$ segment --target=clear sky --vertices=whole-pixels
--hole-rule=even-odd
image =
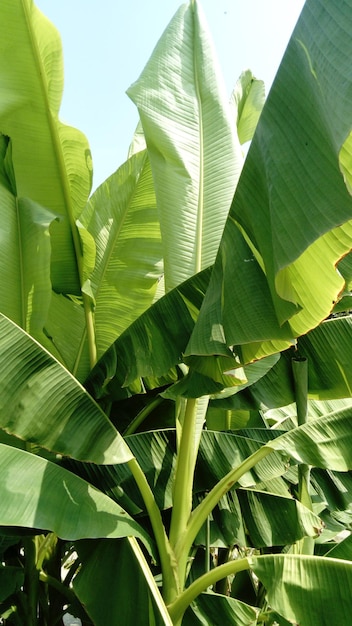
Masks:
[[[92,150],[94,170],[94,187],[101,183],[124,161],[138,118],[135,107],[125,94],[126,89],[137,79],[164,29],[183,0],[90,0],[35,0],[37,5],[57,27],[61,35],[63,45],[65,69],[65,86],[60,118],[83,131],[87,136]],[[250,68],[257,78],[264,80],[268,92],[294,27],[304,4],[304,0],[200,0],[211,31],[228,90],[229,96],[238,77],[244,69]]]

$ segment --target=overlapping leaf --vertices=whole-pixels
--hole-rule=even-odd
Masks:
[[[0,515],[0,524],[4,526],[16,526],[53,531],[63,539],[80,539],[85,538],[138,536],[153,553],[153,549],[149,536],[117,503],[82,479],[61,467],[42,458],[21,450],[0,444],[0,458],[1,470],[0,489],[2,505]]]
[[[199,596],[186,613],[182,623],[186,626],[202,626],[209,623],[210,619],[212,624],[228,623],[234,626],[255,626],[257,623],[257,618],[260,610],[237,600],[219,594],[211,593],[204,593]]]
[[[83,566],[74,581],[73,587],[78,597],[85,607],[89,616],[93,619],[96,626],[103,626],[108,622],[130,624],[135,622],[143,626],[171,626],[172,623],[155,583],[147,580],[146,574],[143,570],[141,562],[136,559],[132,543],[127,540],[118,542],[106,541],[92,544],[91,542],[79,542],[78,551]],[[138,598],[138,602],[131,602],[131,595],[127,594],[125,585],[134,590],[135,597]],[[159,595],[158,602],[155,602],[150,590],[151,583],[155,588],[155,595]],[[125,584],[120,584],[123,579]],[[120,583],[116,584],[118,579]]]
[[[271,607],[291,622],[308,626],[339,624],[345,624],[349,623],[352,607],[352,562],[330,558],[286,555],[280,554],[249,558],[251,567],[266,588],[268,601]]]
[[[1,239],[0,264],[2,280],[0,299],[0,310],[43,343],[49,343],[43,334],[43,330],[49,310],[51,294],[50,265],[51,249],[49,235],[49,228],[56,216],[45,208],[27,198],[21,198],[17,196],[16,183],[12,169],[12,144],[8,138],[0,134],[0,205]]]
[[[145,151],[137,154],[129,160],[95,192],[80,216],[80,222],[95,241],[96,257],[93,271],[90,271],[87,260],[87,274],[89,285],[95,304],[95,325],[98,356],[104,353],[118,336],[153,302],[156,288],[163,272],[162,254],[159,223],[157,215],[153,182],[148,155]]]
[[[82,212],[78,223],[83,251],[83,289],[94,310],[94,338],[98,356],[102,355],[116,339],[153,301],[163,270],[160,232],[155,203],[155,197],[148,156],[145,152],[139,152],[125,163],[97,189]],[[83,309],[76,300],[54,296],[46,329],[66,365],[82,381],[87,375],[90,368],[87,352],[87,336]],[[67,317],[72,320],[72,328],[67,328]]]
[[[99,463],[116,463],[129,461],[133,456],[122,438],[98,406],[70,373],[35,341],[11,321],[1,315],[0,320],[0,427],[9,433],[27,441],[32,442],[55,452],[82,460]]]
[[[221,354],[225,346],[235,346],[235,350],[245,362],[288,347],[294,338],[310,330],[328,315],[343,285],[343,280],[334,267],[337,261],[350,250],[352,230],[350,219],[352,203],[339,167],[340,152],[350,132],[352,121],[348,95],[352,79],[349,57],[351,18],[348,2],[332,9],[319,1],[307,3],[292,37],[260,119],[233,202],[204,304],[191,340],[187,349],[187,354]],[[214,327],[222,329],[222,339],[213,335]]]
[[[76,257],[71,235],[75,219],[82,210],[90,191],[92,166],[88,144],[82,133],[61,123],[58,118],[63,86],[62,57],[60,38],[56,30],[40,12],[31,0],[7,0],[1,4],[0,37],[0,73],[2,77],[0,91],[0,132],[11,138],[13,167],[18,198],[26,197],[63,218],[51,227],[52,247],[51,277],[56,291],[79,294],[80,290]]]

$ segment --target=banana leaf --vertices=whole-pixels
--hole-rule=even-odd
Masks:
[[[27,198],[62,218],[50,227],[52,252],[51,263],[51,277],[54,289],[58,292],[80,295],[80,281],[77,260],[77,250],[74,246],[72,236],[75,226],[74,222],[85,205],[91,188],[92,172],[92,162],[87,140],[81,132],[60,122],[58,117],[63,87],[62,52],[60,38],[55,28],[43,15],[31,0],[6,0],[1,4],[0,35],[0,133],[11,138],[13,175],[16,182],[16,195],[20,198]]]
[[[77,222],[83,249],[83,290],[89,299],[94,310],[94,336],[98,358],[116,339],[154,300],[157,287],[162,275],[163,269],[159,223],[156,211],[154,189],[148,156],[145,151],[133,156],[99,187],[87,203]],[[54,295],[46,330],[65,364],[81,381],[85,379],[90,369],[87,346],[87,335],[83,308],[77,300]],[[72,320],[72,324],[67,325],[67,319]]]
[[[338,559],[342,559],[352,561],[352,535],[350,534],[328,551],[325,556],[331,558]]]
[[[253,556],[249,559],[252,569],[266,588],[269,605],[287,620],[306,626],[329,626],[333,624],[345,624],[349,623],[352,606],[352,562],[337,559],[320,557],[284,555]]]
[[[265,102],[265,89],[264,82],[255,78],[253,74],[250,70],[245,70],[240,76],[231,95],[230,102],[230,106],[235,117],[238,136],[241,146],[252,139]]]
[[[25,332],[4,316],[0,314],[0,427],[9,434],[60,454],[96,463],[123,463],[134,458],[123,439],[100,408],[72,375],[41,346]]]
[[[345,7],[345,19],[341,20],[341,6],[333,7],[311,0],[306,3],[291,39],[259,121],[233,201],[204,303],[185,355],[222,354],[229,345],[243,363],[288,348],[297,337],[312,329],[329,314],[344,285],[344,280],[334,267],[340,258],[350,251],[352,230],[350,218],[352,201],[345,183],[349,175],[350,131],[352,121],[348,95],[352,79],[348,50],[352,43],[348,32],[352,26],[350,11]],[[214,327],[220,330],[214,337]]]
[[[243,163],[243,157],[232,112],[220,70],[201,8],[197,2],[191,2],[180,7],[161,37],[139,79],[126,91],[138,108],[152,167],[164,249],[165,287],[168,291],[213,263],[234,192]]]
[[[260,610],[237,600],[219,594],[211,593],[203,593],[194,601],[186,612],[182,622],[183,626],[206,626],[210,623],[214,626],[221,626],[226,623],[235,626],[256,626],[257,620]]]
[[[0,525],[29,528],[52,531],[61,538],[68,540],[87,538],[138,536],[147,547],[151,554],[154,554],[154,548],[149,536],[139,524],[127,514],[125,510],[107,496],[82,479],[56,464],[24,451],[0,444],[0,458],[1,472],[0,489],[2,506],[0,513]]]
[[[77,548],[81,563],[81,568],[73,582],[73,588],[78,597],[96,626],[105,626],[107,622],[127,624],[137,623],[142,626],[171,626],[171,621],[154,580],[148,580],[148,575],[142,568],[143,557],[133,549],[133,544],[130,540],[116,541],[105,540],[98,542],[77,542]],[[130,594],[126,593],[126,589],[133,589],[133,603]],[[151,587],[154,587],[154,593],[151,593]]]
[[[264,445],[276,451],[280,450],[300,463],[305,463],[314,467],[344,472],[352,468],[351,439],[352,435],[350,426],[351,420],[351,406],[333,412],[323,417],[315,418],[296,428],[285,433]]]
[[[57,216],[46,208],[27,198],[19,197],[16,190],[16,182],[13,177],[11,169],[12,165],[11,155],[12,151],[12,144],[8,138],[0,134],[0,197],[1,239],[0,264],[2,280],[2,285],[0,297],[0,310],[45,345],[51,345],[43,332],[50,305],[51,293],[50,264],[51,248],[49,234],[49,229]]]
[[[274,494],[262,492],[255,490],[242,490],[238,490],[238,495],[243,515],[250,539],[252,545],[256,548],[270,547],[279,545],[283,546],[292,544],[306,536],[316,537],[323,531],[323,525],[319,517],[298,501],[287,495],[285,497]]]

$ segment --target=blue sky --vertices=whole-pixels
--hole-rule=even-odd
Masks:
[[[164,29],[183,0],[83,0],[35,0],[38,6],[57,27],[61,35],[64,53],[65,73],[65,86],[60,118],[81,130],[87,135],[92,150],[94,169],[94,187],[104,181],[126,158],[128,147],[138,120],[137,110],[125,94],[126,89],[137,79]],[[273,80],[295,24],[304,5],[304,0],[200,0],[211,31],[229,95],[240,73],[249,67],[258,78],[263,79],[268,90]]]

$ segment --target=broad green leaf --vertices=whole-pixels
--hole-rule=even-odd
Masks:
[[[308,358],[309,376],[309,396],[316,399],[325,400],[336,398],[346,398],[352,396],[352,368],[351,363],[352,351],[350,338],[351,334],[352,322],[351,316],[346,316],[325,321],[305,336],[301,337],[298,343],[299,351]]]
[[[91,373],[86,382],[87,387],[96,398],[106,391],[116,396],[120,393],[121,387],[130,385],[140,378],[152,379],[167,376],[171,368],[182,362],[184,350],[193,327],[209,281],[210,270],[204,270],[161,298],[132,324],[105,353]]]
[[[164,397],[174,398],[180,395],[187,397],[197,397],[208,394],[212,394],[212,397],[226,397],[234,394],[248,387],[267,373],[279,359],[279,355],[273,355],[250,364],[242,368],[229,354],[227,357],[222,357],[214,356],[206,358],[195,358],[187,359],[187,363],[190,367],[189,371],[185,377],[166,390],[163,394]]]
[[[124,164],[105,182],[95,192],[80,216],[80,222],[95,241],[96,251],[96,259],[92,271],[87,266],[86,271],[95,305],[95,327],[98,356],[102,355],[122,332],[153,302],[156,288],[163,271],[160,232],[152,176],[147,152],[143,151],[135,155]]]
[[[349,624],[352,608],[352,562],[330,558],[286,555],[268,555],[248,558],[251,568],[266,588],[269,605],[281,615],[293,623],[308,626],[339,624]]]
[[[204,431],[202,436],[198,460],[196,476],[196,490],[207,491],[229,472],[233,468],[237,467],[248,457],[261,447],[261,443],[253,439],[228,433]],[[270,455],[261,461],[250,471],[245,473],[239,480],[239,485],[245,487],[250,487],[259,482],[265,482],[273,478],[283,475],[287,469],[286,462],[288,458],[280,455]],[[273,445],[275,441],[266,445]]]
[[[297,426],[297,411],[295,403],[279,408],[267,410],[263,410],[263,416],[265,420],[265,423],[273,429],[288,430]],[[330,401],[308,400],[308,415],[309,419],[312,419],[325,416],[333,412],[344,409],[348,409],[352,407],[352,398],[343,398],[345,399],[332,400]]]
[[[2,279],[2,286],[0,300],[0,310],[28,332],[34,336],[45,345],[52,347],[43,331],[49,309],[51,296],[50,264],[51,248],[49,234],[49,227],[56,217],[53,213],[27,198],[22,198],[17,195],[16,181],[12,179],[12,145],[8,138],[0,134],[0,216],[1,228],[0,235],[2,243],[0,254],[0,268]]]
[[[213,263],[242,165],[243,159],[227,95],[200,5],[195,1],[181,6],[160,39],[139,79],[131,86],[127,92],[138,108],[151,161],[164,246],[165,286],[166,292]]]
[[[146,388],[153,388],[175,382],[177,378],[174,367],[183,362],[183,354],[196,320],[209,282],[211,269],[209,268],[186,281],[161,298],[125,330],[101,358],[87,379],[85,384],[94,397],[99,398],[104,393],[116,398],[123,397],[123,387],[129,387],[132,393],[141,393]],[[215,356],[207,359],[206,364],[198,366],[206,375],[193,370],[188,378],[166,392],[165,396],[175,397],[181,395],[197,397],[211,393],[218,393],[226,386],[243,383],[243,387],[264,375],[277,359],[276,354],[261,363],[251,364],[248,368],[248,380],[246,367],[243,372],[228,349],[220,359]],[[198,365],[194,363],[196,370]]]
[[[60,38],[54,26],[44,17],[31,0],[6,0],[1,3],[0,16],[0,132],[11,138],[13,168],[18,196],[45,207],[63,218],[51,226],[52,255],[51,272],[54,290],[80,294],[80,288],[76,258],[72,240],[75,219],[81,211],[90,192],[92,171],[90,151],[85,137],[77,130],[61,123],[58,116],[63,87],[62,55]]]
[[[52,296],[48,319],[45,326],[45,330],[59,356],[59,359],[72,374],[82,383],[90,371],[90,367],[88,347],[86,335],[86,329],[84,317],[84,310],[81,299],[67,297],[61,294],[57,294],[53,291]]]
[[[20,567],[6,565],[0,564],[0,602],[2,602],[8,598],[11,595],[19,591],[23,585],[24,579],[24,569]]]
[[[290,346],[293,340],[314,327],[329,314],[345,282],[334,266],[350,250],[352,232],[351,213],[352,201],[340,170],[340,153],[352,126],[352,118],[348,95],[352,80],[352,70],[349,62],[351,15],[346,9],[346,20],[341,18],[341,7],[307,2],[293,34],[257,127],[234,198],[207,294],[186,354],[214,354],[230,345],[244,363]],[[210,340],[214,326],[222,329],[223,339]]]
[[[99,407],[72,375],[33,339],[11,321],[0,315],[0,427],[10,434],[58,453],[91,462],[100,463],[113,463],[126,462],[132,458],[132,454],[122,438]]]
[[[172,497],[175,460],[175,430],[166,430],[164,431],[150,431],[126,436],[125,440],[132,453],[138,461],[154,494],[155,499],[160,510],[172,507]],[[106,465],[84,464],[69,460],[67,464],[68,469],[79,475],[108,495],[122,506],[131,514],[138,514],[146,509],[135,481],[127,464]]]
[[[280,450],[300,463],[305,463],[312,466],[344,472],[352,468],[352,439],[351,422],[352,408],[348,407],[331,413],[323,417],[312,419],[307,423],[283,434],[265,445],[276,451]]]
[[[158,605],[161,611],[156,607],[150,589],[150,583],[146,579],[143,564],[137,559],[142,557],[133,550],[133,545],[128,541],[79,542],[77,548],[82,564],[79,572],[73,581],[73,588],[78,597],[96,626],[104,626],[108,623],[115,624],[131,624],[135,623],[142,626],[171,626],[171,621],[155,584],[155,594],[159,594],[159,600]],[[131,590],[133,590],[133,597],[131,602]]]
[[[99,358],[124,330],[153,302],[162,272],[161,243],[152,178],[147,154],[143,151],[132,157],[99,187],[88,202],[79,219],[79,228],[84,254],[83,260],[84,290],[90,299],[94,312],[95,341]],[[84,314],[82,302],[54,294],[46,330],[67,368],[81,380],[86,378],[90,370]],[[67,318],[73,321],[68,327]]]
[[[247,542],[245,536],[244,520],[242,516],[237,494],[237,491],[230,491],[222,497],[218,504],[213,510],[209,520],[210,528],[210,540],[209,545],[212,547],[217,547],[232,548],[234,545],[245,546]],[[207,544],[206,529],[204,525],[194,541],[195,545],[200,545],[204,546]]]
[[[347,398],[351,396],[352,360],[350,336],[352,320],[350,315],[325,320],[314,329],[297,340],[297,351],[289,350],[283,352],[280,359],[267,374],[250,386],[243,397],[229,399],[224,401],[219,398],[219,406],[229,409],[238,407],[242,403],[251,408],[272,408],[285,406],[295,402],[291,360],[298,354],[308,359],[308,394],[311,399],[328,401],[337,398]],[[310,402],[311,411],[314,415],[314,405]]]
[[[250,70],[245,70],[240,76],[231,95],[230,104],[235,116],[238,135],[240,143],[244,144],[252,139],[265,101],[265,89],[264,82],[255,78]]]
[[[182,622],[183,626],[207,626],[211,623],[212,625],[229,624],[232,626],[255,626],[257,623],[257,619],[260,609],[250,606],[239,601],[219,594],[211,593],[203,593],[194,601],[186,612]]]
[[[325,556],[331,558],[338,559],[342,559],[352,561],[352,534],[346,537],[327,552]]]
[[[1,468],[0,489],[2,505],[0,515],[0,524],[4,526],[24,527],[52,531],[63,539],[70,540],[88,538],[138,536],[145,544],[149,550],[153,551],[149,536],[116,502],[82,479],[63,468],[42,458],[24,451],[0,444],[0,462]]]
[[[217,401],[210,405],[207,414],[206,422],[208,430],[218,430],[222,431],[231,430],[236,430],[244,428],[262,427],[264,423],[259,411],[250,410],[241,408],[237,409],[228,409],[217,407]]]
[[[269,493],[251,490],[239,490],[238,494],[247,530],[251,540],[251,545],[257,548],[292,544],[304,537],[316,537],[322,532],[323,526],[319,517],[296,500],[288,496],[284,497]]]
[[[317,492],[320,496],[322,501],[326,503],[326,505],[330,512],[346,512],[352,515],[352,472],[336,472],[329,470],[325,471],[314,467],[311,474],[311,478],[312,484]]]

